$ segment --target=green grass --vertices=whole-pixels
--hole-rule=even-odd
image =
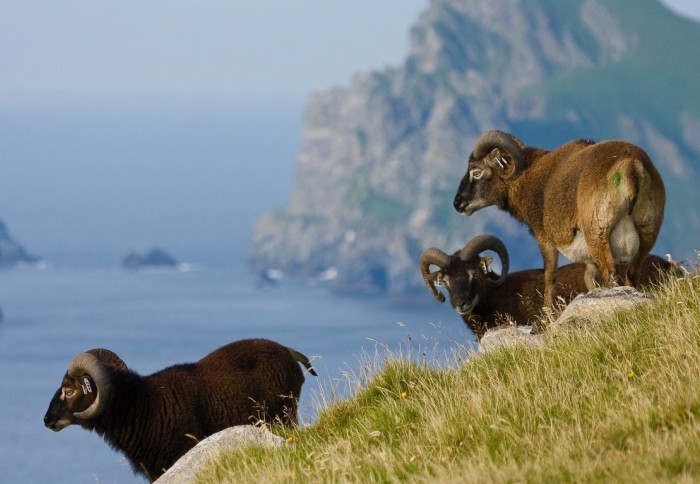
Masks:
[[[299,429],[272,428],[291,443],[279,449],[246,448],[224,457],[200,476],[201,482],[700,482],[700,277],[669,281],[658,291],[656,303],[632,312],[624,312],[585,328],[567,328],[548,335],[542,348],[501,349],[482,355],[457,354],[447,365],[422,364],[409,355],[389,355],[384,364],[377,366],[353,398],[325,403],[315,424]]]

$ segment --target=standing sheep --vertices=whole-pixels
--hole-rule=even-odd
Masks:
[[[544,260],[544,304],[551,307],[554,300],[559,252],[572,261],[586,263],[585,282],[589,290],[599,283],[604,285],[619,283],[636,286],[641,265],[654,245],[663,221],[665,202],[665,189],[662,179],[647,154],[640,147],[621,141],[592,142],[585,140],[573,141],[551,151],[526,146],[513,135],[498,131],[490,131],[480,136],[470,157],[467,171],[460,183],[454,202],[454,208],[460,213],[467,215],[494,204],[530,228],[537,241]]]
[[[312,375],[316,375],[307,358],[299,352],[265,339],[252,339],[233,342],[216,350],[195,363],[174,365],[148,376],[142,376],[128,369],[125,363],[111,350],[95,349],[77,355],[71,362],[60,387],[52,398],[44,418],[45,426],[57,432],[73,423],[101,435],[110,446],[123,452],[135,471],[153,481],[199,441],[223,429],[237,425],[279,421],[287,425],[297,424],[297,406],[304,377],[298,363],[302,363]]]

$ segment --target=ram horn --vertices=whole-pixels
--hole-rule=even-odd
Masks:
[[[420,257],[420,268],[423,279],[427,287],[438,301],[443,302],[445,301],[445,297],[437,288],[435,284],[435,278],[431,276],[429,269],[431,264],[440,267],[440,269],[444,269],[450,261],[450,256],[439,249],[435,248],[430,248],[425,250],[424,250]]]
[[[522,150],[524,146],[520,140],[511,134],[496,130],[492,130],[482,134],[477,140],[474,147],[473,153],[474,159],[480,159],[485,157],[495,148],[507,153],[514,159],[515,166],[508,176],[502,176],[503,179],[510,179],[521,171],[524,167],[524,162],[525,158]],[[500,168],[504,168],[506,163],[504,159],[493,161]]]
[[[95,401],[86,409],[80,412],[75,412],[73,416],[86,420],[94,418],[100,415],[104,410],[109,400],[112,388],[110,375],[106,369],[94,354],[85,352],[75,356],[68,368],[67,375],[72,378],[78,378],[84,375],[88,375],[95,383],[97,395]]]
[[[467,260],[479,256],[480,253],[489,250],[495,252],[501,260],[502,269],[499,278],[495,280],[488,278],[489,284],[494,287],[498,287],[505,281],[509,268],[509,258],[507,250],[503,242],[498,238],[492,235],[480,235],[469,241],[460,252],[459,256],[461,260]]]
[[[128,369],[127,366],[123,360],[111,350],[103,348],[95,348],[87,351],[87,353],[93,354],[104,365],[106,364],[116,370],[126,371]]]

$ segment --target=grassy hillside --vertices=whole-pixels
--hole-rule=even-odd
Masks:
[[[392,357],[353,399],[328,404],[314,425],[298,430],[274,429],[291,443],[282,449],[246,449],[225,457],[201,476],[202,482],[383,482],[424,481],[453,482],[578,482],[583,481],[634,482],[688,482],[700,479],[700,277],[673,281],[659,291],[657,303],[634,312],[622,313],[593,327],[566,330],[548,337],[543,348],[504,349],[466,359],[457,357],[443,369],[409,362],[407,358]]]

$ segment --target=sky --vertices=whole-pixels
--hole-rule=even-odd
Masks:
[[[346,84],[355,72],[399,63],[407,52],[409,27],[427,4],[427,0],[265,0],[248,1],[212,0],[197,2],[190,0],[55,1],[51,0],[0,0],[0,99],[3,103],[28,102],[48,102],[63,97],[73,100],[139,99],[205,102],[291,96],[308,96],[312,91],[338,84]]]
[[[190,0],[89,0],[0,0],[0,106],[17,103],[47,103],[64,98],[72,102],[117,99],[137,99],[141,101],[180,100],[194,102],[213,102],[306,96],[316,90],[338,84],[346,85],[355,73],[399,64],[408,49],[409,28],[428,4],[428,0],[259,0],[251,1],[209,0],[205,2]],[[663,0],[677,12],[700,19],[700,3],[696,0]]]
[[[305,103],[312,92],[337,85],[348,85],[354,74],[400,65],[409,50],[409,32],[430,0],[209,0],[200,3],[193,0],[0,0],[0,218],[30,251],[53,260],[83,259],[88,249],[103,247],[94,257],[110,264],[126,249],[143,250],[159,244],[184,257],[199,257],[199,252],[247,246],[254,221],[265,212],[283,207],[291,190]],[[700,20],[700,3],[696,0],[664,0],[677,12]]]

